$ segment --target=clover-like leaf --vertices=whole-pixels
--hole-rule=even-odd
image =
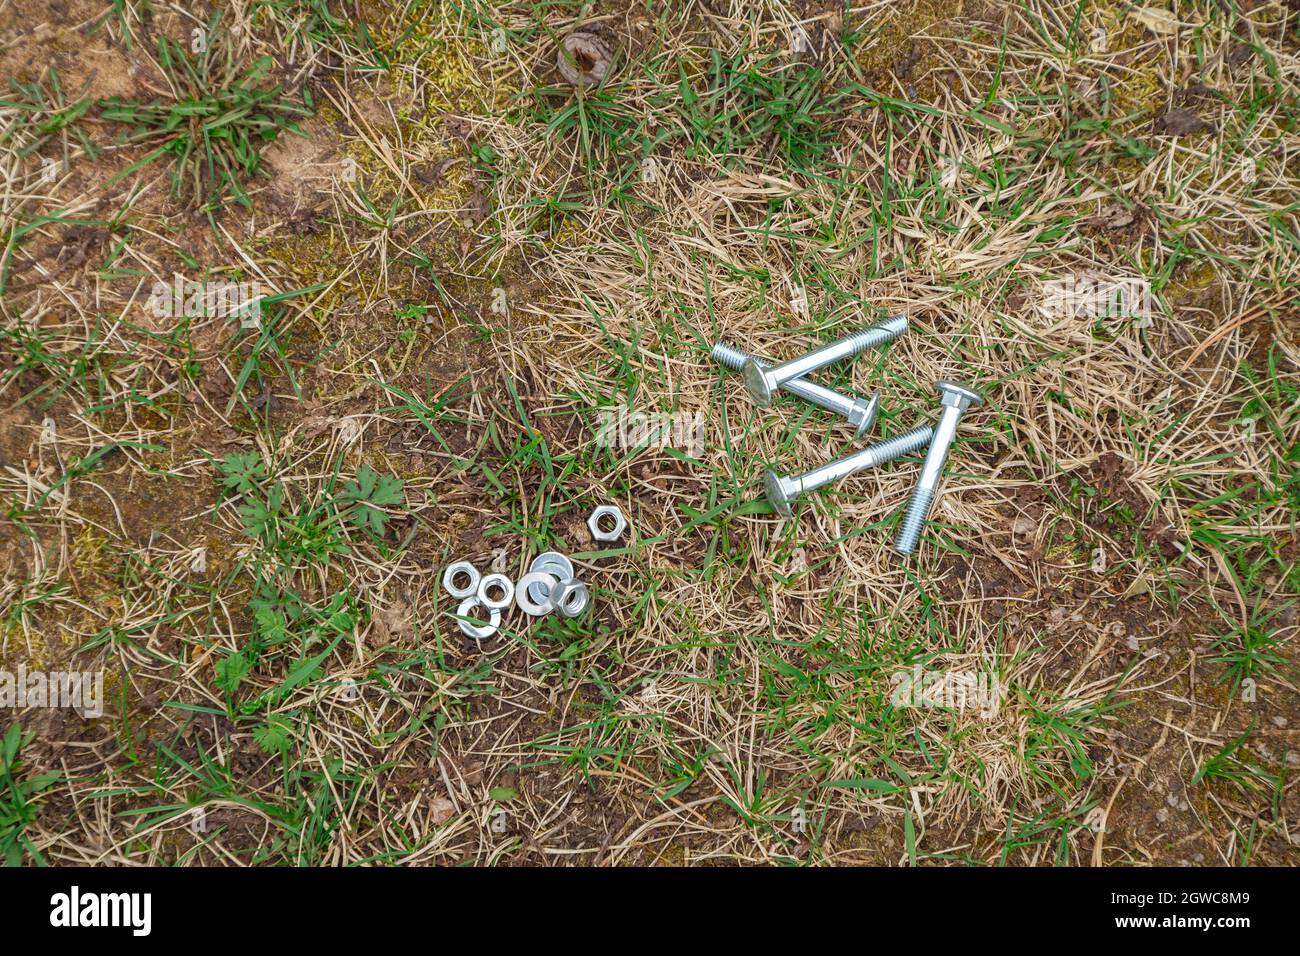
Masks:
[[[388,517],[381,507],[400,505],[403,501],[404,481],[392,475],[381,475],[363,464],[358,470],[356,480],[346,483],[339,499],[353,504],[347,513],[347,520],[353,525],[377,536],[382,535]]]
[[[252,490],[267,477],[266,466],[256,452],[241,453],[237,452],[228,456],[219,463],[218,468],[222,475],[221,483],[227,490],[236,494],[242,494]]]

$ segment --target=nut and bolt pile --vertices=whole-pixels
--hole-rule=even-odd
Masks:
[[[549,551],[539,554],[531,561],[528,572],[515,581],[502,572],[482,575],[470,561],[455,561],[445,569],[442,582],[445,590],[454,598],[460,600],[456,615],[462,633],[475,640],[484,640],[496,634],[512,602],[529,617],[541,617],[553,612],[563,618],[578,618],[592,606],[592,594],[587,585],[577,579],[572,561],[560,552]],[[587,523],[593,539],[599,542],[616,541],[628,527],[621,509],[614,505],[600,505],[592,513]]]
[[[790,516],[793,504],[800,496],[865,470],[925,449],[926,457],[897,534],[893,549],[904,556],[914,553],[936,496],[947,456],[964,411],[983,402],[980,395],[966,386],[939,380],[940,414],[936,425],[922,424],[898,436],[863,447],[854,453],[799,474],[783,475],[769,468],[764,477],[766,496],[778,515]],[[537,555],[517,582],[501,572],[484,575],[464,559],[446,567],[442,586],[459,602],[457,617],[463,634],[481,641],[495,635],[512,603],[532,618],[554,613],[564,618],[578,618],[594,603],[590,589],[576,578],[572,561],[561,552],[549,551]],[[717,364],[740,373],[751,396],[760,406],[768,406],[780,390],[844,417],[860,441],[869,433],[881,407],[878,392],[865,399],[844,395],[804,377],[833,363],[887,343],[906,332],[909,321],[900,314],[796,358],[778,363],[749,354],[719,341],[710,352]],[[600,505],[586,521],[593,541],[614,542],[624,534],[628,523],[617,505]]]
[[[937,425],[921,425],[901,435],[869,446],[854,453],[798,475],[782,475],[770,469],[765,474],[765,493],[777,514],[790,516],[793,502],[800,496],[851,475],[923,449],[928,449],[920,477],[912,495],[893,546],[903,556],[914,552],[935,497],[943,468],[961,416],[966,409],[983,401],[980,395],[966,386],[940,380],[936,385],[942,407]],[[748,392],[760,406],[768,406],[779,389],[843,416],[855,429],[855,438],[862,439],[869,431],[881,406],[878,392],[868,399],[846,396],[808,380],[804,376],[840,360],[892,341],[907,330],[908,320],[901,314],[781,364],[757,358],[719,341],[710,352],[717,363],[742,374]]]

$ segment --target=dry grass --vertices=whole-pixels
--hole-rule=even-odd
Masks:
[[[31,805],[17,852],[57,863],[886,863],[1095,864],[1294,862],[1296,502],[1298,493],[1296,14],[1284,5],[1180,4],[1180,20],[1120,4],[680,4],[653,15],[619,5],[450,3],[364,11],[367,30],[314,17],[309,5],[236,2],[223,10],[235,64],[270,55],[285,98],[308,96],[314,114],[262,150],[249,201],[211,214],[171,192],[166,165],[147,163],[93,103],[75,118],[54,101],[6,107],[0,447],[2,665],[105,671],[110,713],[95,721],[56,709],[16,713],[30,740],[0,808]],[[848,428],[792,399],[759,410],[707,354],[716,339],[782,358],[898,311],[912,320],[907,336],[818,377],[844,392],[882,392],[881,437],[935,417],[935,379],[972,381],[989,400],[966,416],[919,556],[903,562],[888,547],[918,467],[905,460],[805,499],[784,522],[762,500],[762,467],[805,470],[853,448]],[[496,640],[467,645],[438,581],[457,557],[518,576],[547,547],[569,552],[597,594],[595,614],[578,622],[510,616]],[[99,71],[63,88],[68,103],[167,92],[154,41],[210,20],[122,5],[116,17],[88,0],[78,12]],[[177,274],[255,281],[276,300],[253,330],[219,316],[182,321],[149,313],[149,289]],[[705,450],[598,447],[599,412],[613,406],[702,418]],[[912,670],[995,675],[1003,696],[993,709],[894,707],[893,692]],[[1051,282],[1147,280],[1151,322],[1053,312]],[[606,84],[577,93],[557,79],[555,42],[580,23],[619,49]],[[585,531],[591,506],[616,501],[632,523],[629,540],[601,551]],[[15,31],[24,3],[0,7],[6,61],[24,62]],[[52,88],[42,60],[28,54],[19,80]],[[401,481],[398,493],[366,496],[370,475]],[[48,770],[60,781],[29,795],[19,782]],[[36,50],[71,27],[37,28]]]

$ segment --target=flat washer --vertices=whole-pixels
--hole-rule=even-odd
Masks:
[[[558,582],[555,576],[546,571],[533,571],[523,576],[518,582],[515,589],[515,601],[517,606],[527,614],[534,617],[544,616],[554,610],[554,606],[549,599],[549,595]],[[536,601],[533,597],[534,585],[547,596],[541,601]]]
[[[477,594],[463,599],[457,610],[458,622],[462,633],[475,640],[482,640],[493,636],[498,630],[501,620],[501,611],[497,609],[489,609],[491,615],[486,623],[476,625],[471,621],[474,617],[472,612],[483,605]]]
[[[570,580],[574,577],[574,566],[568,557],[561,553],[552,551],[547,551],[536,556],[530,564],[530,572],[546,572],[555,577],[558,582]],[[537,604],[543,604],[547,599],[547,593],[536,583],[529,586],[529,597]]]
[[[501,573],[492,573],[481,578],[477,591],[477,595],[482,605],[491,610],[501,611],[510,606],[514,599],[516,586],[510,577]],[[502,592],[502,596],[498,598],[490,598],[488,593],[497,588]]]

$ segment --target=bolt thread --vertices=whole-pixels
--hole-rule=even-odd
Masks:
[[[748,357],[745,353],[723,342],[718,342],[712,347],[711,356],[720,366],[736,371],[740,369]]]
[[[867,450],[872,451],[873,465],[879,465],[928,446],[933,434],[933,427],[927,424],[895,437],[871,446]]]
[[[885,320],[869,328],[848,337],[845,341],[849,343],[850,354],[855,355],[869,348],[879,346],[903,334],[909,325],[905,316],[899,315]],[[746,353],[722,341],[714,344],[710,354],[716,362],[726,368],[736,371],[740,370],[749,357]],[[768,367],[768,363],[760,359],[754,359],[762,367]]]
[[[846,339],[849,344],[849,354],[854,355],[858,354],[869,348],[880,346],[898,337],[906,331],[908,324],[906,316],[898,315],[885,320]]]
[[[801,494],[812,491],[866,469],[875,467],[901,456],[924,447],[931,439],[933,428],[929,425],[924,425],[902,435],[867,447],[856,453],[791,478],[798,486]]]
[[[934,498],[935,492],[934,488],[918,484],[914,489],[894,544],[895,551],[908,556],[914,552]]]

